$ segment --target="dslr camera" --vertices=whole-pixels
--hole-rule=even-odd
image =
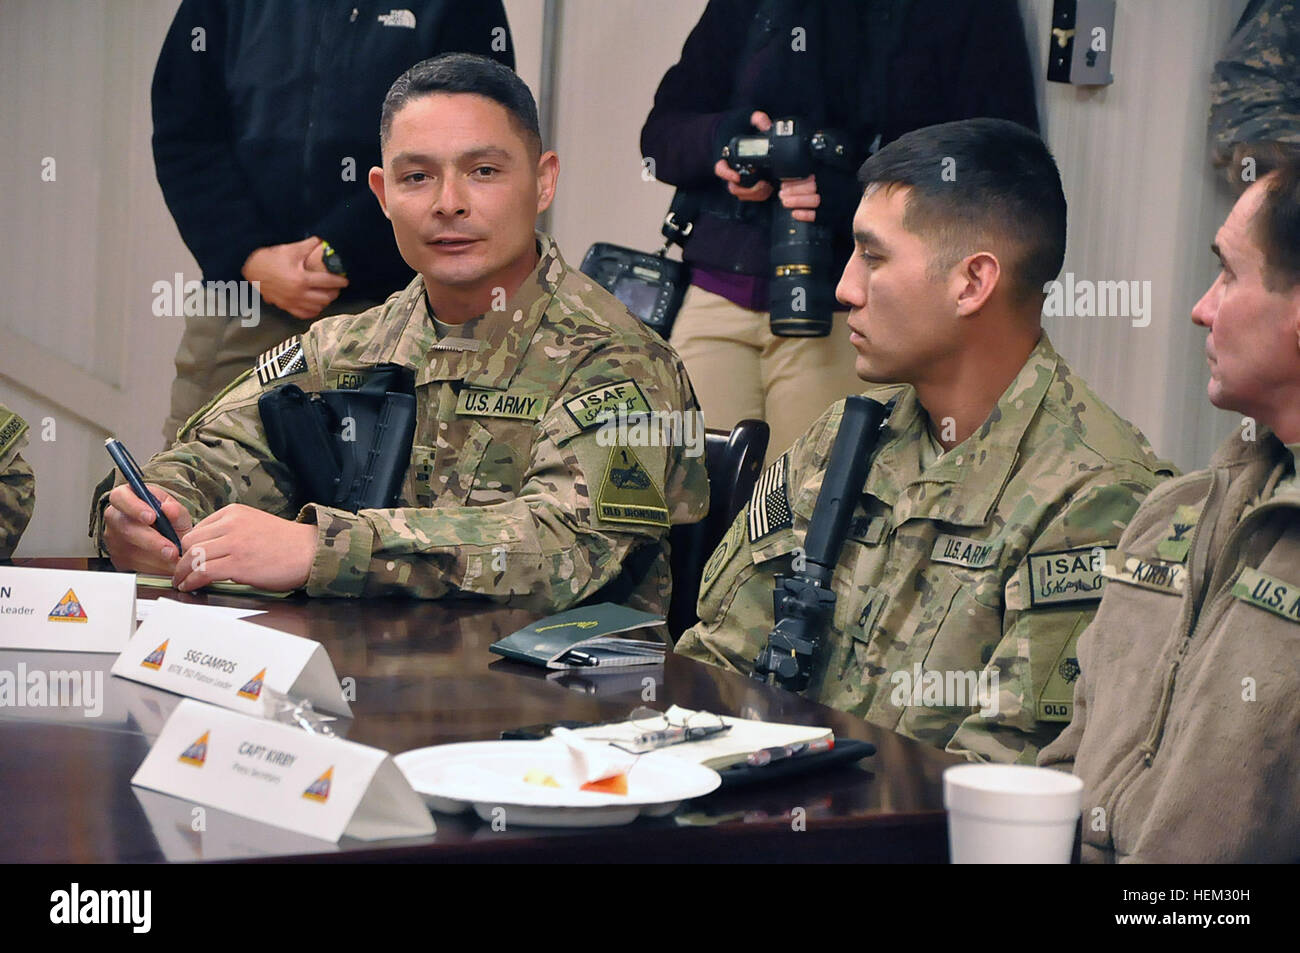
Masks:
[[[770,246],[769,305],[771,333],[786,337],[824,337],[830,333],[836,280],[830,229],[819,222],[798,222],[789,210],[774,198]],[[807,131],[805,122],[795,117],[774,120],[769,132],[733,137],[722,150],[722,157],[741,177],[741,185],[748,188],[765,179],[779,186],[780,180],[806,178],[821,166],[848,167],[850,163],[844,143],[830,130]]]

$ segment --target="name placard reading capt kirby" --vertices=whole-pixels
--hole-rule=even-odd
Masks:
[[[135,621],[135,575],[49,569],[0,567],[0,648],[117,653],[128,644]]]
[[[315,709],[350,716],[351,712],[330,661],[321,643],[248,622],[219,615],[198,607],[161,599],[141,624],[111,670],[113,674],[254,715],[263,714],[262,692],[265,686],[292,697],[309,699]]]
[[[333,841],[345,835],[367,840],[433,834],[436,827],[426,807],[385,751],[185,699],[171,716],[131,783],[282,828]]]

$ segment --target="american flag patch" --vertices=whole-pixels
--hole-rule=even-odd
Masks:
[[[301,373],[305,373],[308,368],[303,352],[301,338],[295,335],[263,353],[259,358],[255,367],[259,381],[263,386],[275,380]]]
[[[749,541],[753,543],[775,532],[792,526],[792,516],[786,489],[787,473],[787,455],[783,455],[763,472],[756,485],[750,501],[748,519]]]

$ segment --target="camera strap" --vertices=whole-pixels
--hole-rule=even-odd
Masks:
[[[684,248],[686,242],[693,230],[694,223],[700,212],[700,200],[697,194],[678,188],[675,193],[667,213],[661,226],[661,232],[666,242],[658,253],[661,257],[665,257],[670,245],[675,244]]]

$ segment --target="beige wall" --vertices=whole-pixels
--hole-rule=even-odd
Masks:
[[[141,456],[156,450],[180,322],[151,315],[152,282],[196,269],[177,234],[152,174],[148,90],[153,64],[177,0],[5,0],[0,10],[0,217],[6,232],[0,266],[0,398],[34,423],[30,458],[39,478],[37,512],[19,555],[88,553],[84,519],[91,485],[108,469],[101,439],[116,432]],[[1134,328],[1124,319],[1051,319],[1046,323],[1056,344],[1103,395],[1147,432],[1157,450],[1187,467],[1201,464],[1235,418],[1212,410],[1204,398],[1203,332],[1190,326],[1186,314],[1215,271],[1207,245],[1230,202],[1203,161],[1209,68],[1244,0],[1121,0],[1114,39],[1114,86],[1093,92],[1041,81],[1051,0],[1022,0],[1038,75],[1047,137],[1061,165],[1072,214],[1066,269],[1085,279],[1151,280],[1156,308],[1150,327]],[[638,136],[657,84],[704,7],[704,0],[562,0],[554,145],[561,154],[561,183],[551,225],[572,264],[597,239],[653,248],[671,188],[642,180]],[[541,66],[542,0],[506,0],[522,75],[536,90]],[[56,158],[56,181],[41,181],[41,162]],[[41,440],[42,419],[54,421],[54,441]]]

